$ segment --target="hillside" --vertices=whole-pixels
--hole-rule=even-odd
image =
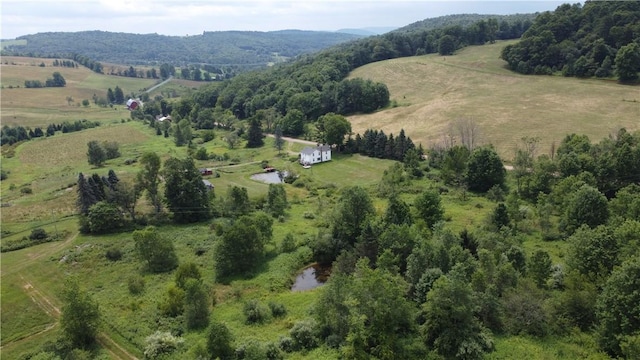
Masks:
[[[395,133],[404,128],[414,141],[422,143],[426,147],[439,143],[449,131],[449,125],[457,119],[468,118],[475,120],[480,127],[482,142],[494,144],[505,159],[512,159],[516,145],[522,136],[538,136],[541,140],[541,152],[548,153],[552,143],[558,144],[565,135],[575,132],[587,134],[592,139],[603,138],[622,127],[632,130],[640,129],[640,97],[637,88],[618,84],[614,81],[600,80],[583,80],[553,76],[529,77],[511,72],[498,56],[505,46],[518,42],[510,41],[489,45],[468,47],[449,57],[433,55],[395,59],[369,64],[352,71],[350,78],[363,78],[386,84],[389,88],[391,100],[399,106],[373,113],[349,116],[354,132],[362,132],[369,127]]]
[[[284,30],[268,32],[246,31],[227,31],[205,32],[199,35],[183,36],[170,36],[155,34],[137,34],[96,31],[42,33],[22,36],[16,39],[27,43],[6,46],[4,54],[29,54],[33,56],[53,56],[57,54],[78,53],[97,61],[134,65],[157,65],[163,63],[169,63],[176,66],[188,64],[208,64],[216,66],[224,66],[259,67],[303,54],[312,53],[339,43],[356,39],[361,37],[352,34],[311,31]]]

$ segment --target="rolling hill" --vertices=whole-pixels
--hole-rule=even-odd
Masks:
[[[203,63],[218,66],[235,65],[249,67],[259,67],[299,55],[318,51],[336,44],[362,37],[353,34],[313,31],[283,30],[268,32],[246,31],[227,31],[205,32],[201,35],[183,36],[170,36],[155,34],[136,34],[99,31],[65,32],[52,32],[21,36],[15,40],[26,42],[7,46],[4,54],[30,54],[34,56],[48,56],[73,53],[81,54],[97,61],[133,65],[159,64],[164,62],[176,65]]]
[[[489,45],[468,47],[449,57],[435,55],[401,58],[372,63],[356,69],[350,74],[351,78],[361,77],[386,84],[389,88],[391,99],[397,106],[371,114],[354,115],[349,117],[354,131],[361,133],[369,127],[397,134],[402,127],[412,139],[426,147],[439,142],[449,131],[449,124],[459,118],[471,118],[480,126],[482,143],[493,143],[504,159],[511,159],[516,145],[523,136],[541,137],[540,152],[547,153],[552,143],[558,144],[567,133],[585,133],[592,139],[600,139],[622,127],[632,131],[640,128],[640,97],[637,86],[622,85],[610,80],[564,78],[559,76],[527,76],[511,72],[499,57],[502,48],[516,41],[508,41]]]

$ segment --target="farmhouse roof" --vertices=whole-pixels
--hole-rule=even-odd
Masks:
[[[316,149],[306,146],[301,152],[302,154],[309,155],[313,155],[313,154]]]
[[[204,179],[202,180],[205,186],[209,188],[213,188],[215,186],[208,180]]]
[[[330,151],[331,150],[331,146],[329,145],[321,145],[317,147],[319,148],[318,149],[322,152],[326,151]]]

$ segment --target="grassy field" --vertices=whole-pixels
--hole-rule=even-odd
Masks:
[[[399,105],[373,114],[349,116],[353,130],[360,133],[370,127],[397,134],[402,127],[415,143],[421,143],[426,147],[441,141],[443,135],[448,133],[451,122],[461,118],[472,118],[480,127],[480,140],[484,143],[492,143],[504,159],[511,159],[516,145],[523,136],[540,137],[540,153],[548,153],[553,141],[557,145],[566,134],[577,132],[588,135],[592,141],[598,141],[622,127],[632,130],[640,129],[640,87],[620,85],[610,80],[566,78],[559,76],[524,76],[508,70],[504,61],[499,58],[501,49],[510,42],[500,42],[490,45],[469,47],[459,51],[453,56],[430,55],[395,59],[370,64],[354,70],[350,77],[360,77],[385,83],[389,88],[391,99]]]
[[[76,100],[118,84],[128,92],[148,86],[147,80],[98,75],[87,70],[43,67],[15,58],[16,65],[2,65],[2,122],[32,126],[82,118],[102,121],[103,125],[97,128],[28,141],[17,146],[13,157],[2,159],[2,169],[9,172],[8,179],[0,183],[1,201],[2,244],[26,237],[33,228],[42,227],[49,233],[63,235],[59,240],[0,255],[2,359],[16,359],[59,335],[59,294],[65,279],[74,276],[99,303],[103,316],[99,354],[107,358],[142,358],[145,338],[156,330],[181,327],[179,321],[159,316],[158,305],[173,280],[173,274],[148,274],[135,256],[130,233],[96,236],[78,235],[75,211],[77,173],[105,175],[112,168],[120,179],[132,180],[141,167],[136,163],[126,165],[125,160],[137,159],[143,152],[154,151],[163,159],[187,156],[187,147],[174,147],[173,139],[155,135],[155,131],[140,122],[120,120],[129,118],[129,113],[121,109],[86,108],[66,103],[66,91],[77,91]],[[196,161],[196,166],[214,168],[221,177],[210,176],[217,197],[225,196],[229,186],[244,186],[254,200],[265,196],[269,185],[251,179],[251,175],[262,172],[261,162],[302,175],[299,183],[285,186],[291,207],[286,216],[274,223],[273,241],[267,245],[267,260],[253,278],[235,280],[226,285],[214,283],[212,226],[208,223],[185,226],[164,225],[160,232],[173,240],[180,262],[193,262],[197,264],[215,302],[211,318],[227,323],[236,340],[236,346],[249,340],[274,341],[286,335],[296,321],[306,318],[319,290],[292,292],[288,289],[296,274],[311,261],[310,249],[304,245],[324,227],[341,187],[359,185],[374,191],[384,172],[394,162],[355,155],[334,154],[333,161],[304,169],[294,161],[303,144],[289,143],[280,155],[273,146],[273,139],[267,137],[265,146],[258,149],[236,148],[231,151],[223,140],[224,131],[215,130],[215,140],[202,144],[209,154],[228,155],[225,161]],[[557,92],[565,86],[575,86],[575,92],[586,94],[599,87],[632,91],[636,89],[600,81],[587,81],[550,77],[524,77],[507,72],[494,57],[500,45],[469,49],[446,59],[434,56],[394,60],[370,65],[357,71],[387,77],[392,96],[401,106],[370,115],[351,117],[356,132],[374,126],[396,134],[402,126],[416,143],[439,138],[448,120],[472,106],[486,137],[497,145],[504,154],[520,136],[539,134],[518,132],[515,124],[491,123],[506,118],[507,101],[492,100],[500,106],[489,116],[487,92],[490,87],[504,96],[512,96],[498,86],[498,78],[513,86],[513,92],[526,90],[525,81],[530,83],[533,101],[545,104],[541,94],[551,81]],[[582,344],[563,339],[496,338],[496,352],[490,355],[491,359],[517,358],[548,359],[598,357],[591,337],[585,336]],[[484,225],[495,204],[483,197],[452,190],[442,196],[445,209],[446,227],[455,232]],[[245,326],[242,306],[250,299],[279,302],[286,306],[287,316],[260,325]],[[104,167],[97,169],[87,164],[86,143],[91,140],[118,141],[122,156],[108,161]],[[65,89],[7,89],[10,80],[17,84],[36,75],[46,78],[54,71],[61,71],[69,84]],[[562,242],[543,242],[535,229],[523,235],[523,248],[529,254],[540,248],[549,251],[555,263],[562,261],[566,245]],[[340,357],[336,350],[321,348],[310,352],[287,355],[287,359],[334,359]],[[401,198],[409,204],[422,190],[440,185],[425,178],[413,182]],[[637,111],[637,103],[620,101],[615,117],[632,128],[631,116],[621,116],[626,111]],[[276,250],[286,234],[292,234],[299,247],[294,253],[279,254]],[[143,295],[131,295],[126,284],[132,275],[144,278],[145,288]],[[184,355],[203,336],[195,332],[184,332],[185,344],[180,354]],[[104,253],[111,248],[121,249],[123,256],[119,261],[108,261]],[[432,69],[415,85],[406,85],[422,67]],[[381,216],[386,209],[386,199],[373,198],[376,210]],[[197,85],[172,81],[171,85],[190,89]],[[573,131],[590,133],[588,129],[575,122]],[[141,199],[137,209],[148,210],[147,199]],[[546,145],[562,135],[542,137]],[[542,116],[542,104],[530,112]],[[504,128],[505,134],[494,134],[497,126]],[[556,106],[550,94],[548,109]],[[5,101],[11,110],[6,114]],[[31,194],[20,190],[29,187]]]

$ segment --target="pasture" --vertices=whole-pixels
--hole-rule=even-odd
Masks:
[[[492,143],[504,159],[511,159],[517,145],[523,136],[540,137],[539,154],[548,153],[552,143],[559,144],[564,136],[576,132],[588,135],[592,141],[598,141],[623,127],[630,131],[640,129],[640,87],[621,85],[611,80],[567,78],[559,76],[530,76],[517,74],[507,69],[504,61],[499,58],[502,48],[511,42],[499,42],[491,45],[467,47],[450,56],[429,55],[396,59],[372,63],[355,70],[349,75],[384,83],[388,86],[391,98],[398,106],[385,109],[375,113],[349,116],[353,130],[362,134],[368,128],[381,129],[386,133],[398,134],[402,127],[416,144],[421,143],[427,148],[442,141],[444,135],[450,133],[450,124],[459,118],[472,118],[479,126],[481,143]]]

